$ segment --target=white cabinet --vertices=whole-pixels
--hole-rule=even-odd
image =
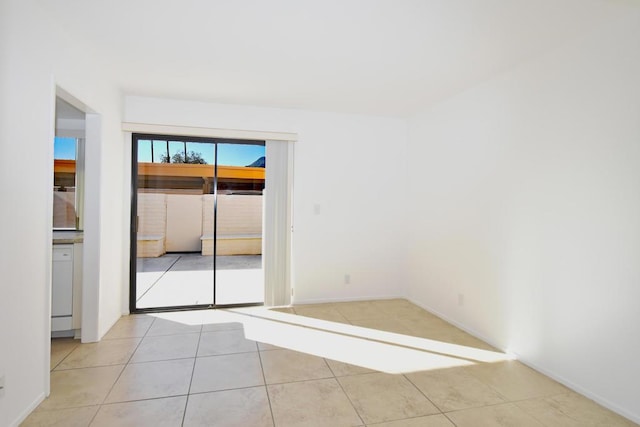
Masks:
[[[65,331],[73,329],[73,305],[74,297],[73,293],[74,285],[74,246],[70,244],[53,245],[52,284],[52,310],[51,314],[52,318],[51,327],[52,331]]]

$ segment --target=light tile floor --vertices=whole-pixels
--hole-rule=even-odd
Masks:
[[[261,308],[134,315],[121,318],[100,343],[82,344],[65,338],[52,341],[51,374],[51,394],[29,417],[22,426],[246,426],[301,426],[456,427],[509,426],[611,427],[636,425],[516,361],[403,299],[304,306],[275,310]]]

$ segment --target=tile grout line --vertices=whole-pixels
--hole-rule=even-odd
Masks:
[[[544,427],[552,427],[554,426],[549,426],[544,422],[536,417],[536,416],[529,413],[521,408],[515,402],[509,401],[504,402],[491,404],[487,404],[480,406],[461,409],[441,413],[455,426],[457,425],[448,415],[453,413],[462,412],[470,410],[475,410],[499,406],[504,405],[512,405],[519,409],[526,415],[537,422]],[[538,399],[533,397],[532,399],[525,399],[518,401],[520,402],[528,400]]]
[[[189,400],[191,393],[191,389],[197,361],[200,344],[202,337],[203,326],[201,323],[198,341],[196,348],[190,381],[189,386],[187,390],[187,394],[181,424],[181,426],[184,426]]]
[[[226,388],[211,390],[200,391],[189,393],[189,396],[203,395],[208,394],[215,394],[223,392],[235,391],[240,390],[248,390],[266,386],[264,385],[257,384],[259,385],[253,385],[237,387]],[[149,400],[163,398],[162,396],[158,398],[154,398],[136,399],[137,400]],[[178,396],[187,396],[185,395],[175,395]],[[170,397],[176,397],[174,396],[167,396]]]
[[[516,403],[517,402],[510,401],[506,401],[504,402],[484,404],[480,406],[474,406],[466,408],[458,409],[450,411],[442,412],[443,415],[471,410],[475,410],[485,408],[495,407],[505,405],[512,405],[517,407]],[[519,402],[525,401],[530,399],[520,400]],[[521,408],[518,407],[520,410]]]
[[[272,386],[279,385],[294,384],[307,382],[323,380],[335,378],[337,378],[332,375],[333,376],[327,376],[315,378],[310,378],[306,379],[289,381],[281,382],[270,383],[266,385],[268,385]]]
[[[109,389],[102,401],[98,406],[98,409],[92,418],[89,424],[90,425],[92,424],[105,403],[106,400],[110,394],[113,390],[117,382],[118,382],[127,366],[128,366],[131,359],[137,350],[156,319],[154,318],[150,324],[148,329],[145,332],[136,346],[135,350],[134,350],[126,363],[124,364],[122,369],[118,375],[116,379]]]
[[[406,379],[418,392],[422,395],[438,410],[440,414],[444,414],[443,410],[437,405],[409,378],[408,378],[406,374],[402,374],[402,377]]]
[[[111,342],[121,340],[127,340],[140,339],[134,350],[127,360],[126,362],[120,363],[95,364],[87,366],[79,366],[68,368],[62,368],[58,369],[60,364],[56,365],[55,370],[52,370],[51,373],[56,372],[66,372],[75,370],[108,367],[123,365],[128,365],[131,363],[141,363],[139,362],[130,362],[133,355],[138,348],[142,340],[142,337],[131,337],[129,338],[120,338],[108,340],[106,341]],[[97,344],[105,341],[101,341],[96,343],[87,343],[90,344]]]
[[[262,360],[262,355],[258,343],[256,343],[256,345],[258,349],[258,351],[257,351],[261,369],[262,376],[264,381],[265,393],[266,393],[270,411],[272,422],[274,427],[276,426],[274,414],[273,416],[273,410],[271,400],[269,393],[267,381],[266,380],[266,376],[264,370],[264,366]]]
[[[357,409],[354,404],[352,400],[348,394],[345,390],[342,384],[339,380],[340,379],[334,375],[334,379],[351,405],[356,414],[360,420],[361,421],[361,425],[365,426],[367,423],[365,423],[362,417]],[[332,372],[333,372],[330,367],[329,367]]]
[[[189,359],[197,357],[197,351],[199,347],[200,339],[201,335],[200,332],[187,332],[189,333],[167,335],[157,336],[145,336],[144,339],[148,338],[153,339],[158,338],[173,337],[178,336],[197,335],[199,336],[198,341],[196,348],[196,353],[193,357],[187,356],[179,356],[162,358],[158,359],[144,360],[138,360],[132,361],[134,354],[132,356],[127,364],[130,365],[134,365],[146,363],[152,363],[157,362],[178,360]]]
[[[68,353],[52,368],[50,368],[50,374],[61,364],[82,344],[80,343],[76,343],[78,344],[75,344],[72,350]]]
[[[567,395],[572,393],[577,394],[579,394],[570,390],[569,390],[561,393],[557,393],[545,395],[519,399],[511,400],[496,391],[499,395],[505,399],[505,403],[512,403],[516,404],[528,401],[535,400],[539,400],[551,398],[563,395]]]
[[[448,413],[442,413],[442,414],[453,426],[457,427],[457,424],[446,414]]]
[[[118,401],[110,403],[106,403],[98,406],[108,406],[118,404],[125,404],[129,403],[142,402],[158,400],[166,399],[170,398],[185,397],[188,395],[186,394],[170,394],[165,396],[159,396],[139,398],[135,398],[130,400],[126,400]],[[96,406],[98,405],[89,405],[82,407]],[[67,408],[60,408],[63,409],[69,409]]]

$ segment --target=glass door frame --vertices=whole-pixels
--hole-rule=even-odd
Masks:
[[[196,310],[223,308],[232,308],[258,306],[263,306],[264,302],[251,303],[221,304],[216,304],[216,292],[217,226],[218,166],[217,152],[219,144],[267,145],[265,140],[215,138],[159,134],[137,133],[131,133],[131,185],[130,250],[129,299],[129,310],[131,314],[138,313]],[[136,307],[137,299],[137,256],[138,170],[138,144],[139,140],[159,140],[214,144],[214,164],[210,166],[214,169],[213,182],[214,200],[213,213],[214,217],[213,228],[213,246],[214,244],[212,294],[213,302],[209,304],[169,306],[142,308]],[[261,231],[264,237],[264,230]]]

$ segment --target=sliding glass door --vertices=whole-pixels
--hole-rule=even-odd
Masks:
[[[216,146],[219,160],[216,164],[217,172],[216,215],[215,300],[218,305],[236,304],[240,301],[249,302],[264,302],[264,272],[262,263],[263,211],[263,196],[265,185],[265,145],[258,145],[221,143]]]
[[[170,309],[256,304],[264,302],[264,275],[262,265],[263,208],[262,203],[265,180],[265,142],[209,139],[135,134],[133,138],[133,181],[131,241],[132,251],[130,305],[131,310]]]

